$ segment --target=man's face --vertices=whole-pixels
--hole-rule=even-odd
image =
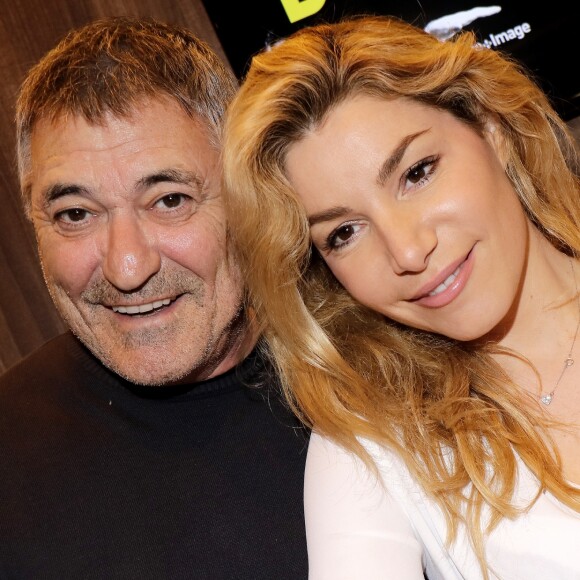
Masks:
[[[225,220],[220,192],[218,157],[202,127],[173,102],[145,101],[127,118],[106,117],[101,125],[90,125],[81,117],[67,116],[52,122],[41,119],[32,131],[30,181],[32,214],[45,279],[54,302],[71,329],[104,364],[127,379],[140,384],[160,384],[185,380],[199,380],[221,373],[238,362],[240,305],[242,292],[239,271],[227,253]]]

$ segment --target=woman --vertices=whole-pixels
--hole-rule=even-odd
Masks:
[[[580,465],[576,458],[580,435],[580,365],[572,364],[580,352],[580,296],[578,291],[580,236],[580,192],[574,141],[540,89],[508,58],[478,45],[470,32],[445,43],[397,19],[368,16],[304,29],[255,58],[228,117],[224,166],[232,233],[248,279],[248,294],[291,405],[316,430],[309,447],[305,499],[311,580],[445,578],[580,579]]]

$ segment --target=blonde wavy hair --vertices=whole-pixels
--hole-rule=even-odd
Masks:
[[[308,219],[287,177],[284,165],[288,148],[318,126],[340,101],[362,94],[388,99],[404,97],[450,112],[482,134],[486,122],[493,118],[508,149],[507,173],[531,222],[560,250],[575,256],[580,248],[580,187],[576,144],[565,123],[554,110],[547,97],[524,69],[506,55],[477,45],[474,35],[466,31],[445,43],[411,25],[391,17],[363,16],[305,28],[256,56],[227,115],[223,162],[226,198],[233,238],[248,284],[248,300],[264,333],[267,349],[277,367],[288,401],[305,422],[371,463],[358,438],[368,438],[393,449],[404,458],[411,472],[443,509],[448,519],[449,542],[456,537],[459,522],[465,522],[486,577],[484,537],[501,519],[514,517],[520,512],[512,503],[518,454],[539,479],[541,490],[547,489],[571,508],[580,510],[580,494],[563,479],[557,453],[547,433],[548,422],[536,404],[522,403],[522,394],[492,357],[500,348],[492,344],[477,346],[402,326],[360,305],[341,287],[310,243]],[[482,523],[481,512],[486,504],[493,514],[487,526]]]

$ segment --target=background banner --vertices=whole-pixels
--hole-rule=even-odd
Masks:
[[[319,0],[270,0],[266,2],[240,2],[232,3],[228,0],[205,0],[204,4],[230,62],[237,75],[241,78],[253,54],[270,44],[303,26],[323,21],[335,21],[343,16],[361,13],[388,14],[397,16],[422,27],[443,39],[463,28],[475,31],[479,42],[492,49],[504,51],[518,58],[537,79],[551,97],[554,105],[567,120],[580,114],[580,78],[578,62],[578,22],[572,13],[569,2],[562,0],[533,4],[523,0],[512,0],[499,4],[490,4],[462,1],[428,0],[415,1],[403,0],[345,0],[341,1]]]

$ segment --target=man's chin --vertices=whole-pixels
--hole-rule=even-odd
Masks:
[[[180,382],[190,374],[191,370],[181,368],[177,369],[172,367],[166,368],[158,364],[152,365],[140,364],[135,362],[129,365],[114,360],[110,361],[99,357],[104,365],[112,371],[124,379],[137,385],[148,386],[161,386],[175,384]]]
[[[137,385],[150,386],[159,386],[175,384],[181,382],[192,373],[192,365],[183,364],[183,361],[192,359],[192,353],[186,353],[176,350],[169,353],[165,350],[160,348],[145,349],[141,348],[134,349],[104,349],[101,344],[96,345],[81,339],[84,344],[99,361],[107,368],[124,379]]]

